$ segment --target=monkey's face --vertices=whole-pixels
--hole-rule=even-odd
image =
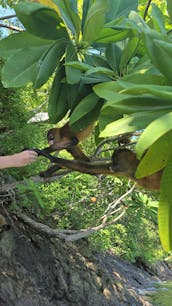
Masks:
[[[55,146],[58,142],[59,144],[60,138],[60,129],[56,128],[52,128],[54,129],[50,129],[47,134],[47,139],[50,146]]]

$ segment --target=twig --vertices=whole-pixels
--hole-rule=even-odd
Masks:
[[[149,8],[151,4],[152,0],[148,0],[144,14],[143,19],[145,20],[147,16]]]
[[[0,19],[1,20],[9,19],[12,18],[16,17],[16,14],[12,14],[14,15],[1,16]]]
[[[18,27],[11,25],[7,25],[0,23],[0,27],[2,27],[12,30],[20,32],[23,32],[25,30]]]
[[[140,136],[141,132],[136,132],[132,133],[128,133],[122,134],[115,135],[117,136],[107,138],[100,142],[96,149],[94,154],[93,157],[95,157],[100,154],[101,151],[102,153],[102,147],[106,144],[110,143],[114,141],[116,141],[128,136]],[[109,148],[109,150],[112,150],[112,148]]]

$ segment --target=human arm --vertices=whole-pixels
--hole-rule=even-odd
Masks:
[[[30,164],[36,161],[38,154],[35,152],[31,150],[26,150],[19,153],[17,153],[12,155],[0,156],[0,169],[10,168],[15,167],[22,167]]]

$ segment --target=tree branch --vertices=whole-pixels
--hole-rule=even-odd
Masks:
[[[16,217],[19,219],[30,226],[35,230],[40,233],[46,234],[50,237],[63,239],[66,241],[70,242],[79,240],[79,239],[87,237],[96,232],[108,226],[113,224],[119,220],[125,214],[127,207],[123,205],[117,209],[115,210],[113,209],[123,201],[129,194],[133,192],[135,186],[134,184],[130,190],[129,190],[119,198],[112,202],[105,211],[104,215],[99,219],[103,221],[97,226],[79,230],[59,229],[53,229],[46,225],[35,221],[29,217],[19,211],[15,212]],[[108,218],[112,216],[112,214],[116,214],[116,215],[113,219],[108,221]]]
[[[143,19],[145,20],[147,16],[149,8],[151,4],[152,0],[148,0],[144,14]]]
[[[1,24],[0,22],[0,27],[2,27],[12,30],[20,32],[23,32],[24,30],[18,27],[11,25]]]
[[[1,16],[0,19],[0,20],[4,20],[16,17],[16,14],[12,14],[14,15]]]

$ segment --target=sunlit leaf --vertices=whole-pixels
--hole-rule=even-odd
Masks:
[[[162,245],[164,249],[168,252],[172,249],[172,193],[171,182],[172,164],[172,160],[171,158],[165,169],[163,175],[161,184],[160,203],[159,201],[158,217],[159,233]]]
[[[170,112],[158,118],[151,123],[144,131],[139,139],[139,140],[136,146],[137,153],[139,158],[143,155],[146,150],[161,137],[164,135],[168,132],[172,130],[172,112]]]
[[[106,11],[108,7],[108,1],[106,0],[95,0],[93,4],[90,7],[87,14],[84,25],[83,30],[83,40],[89,43],[90,43],[96,39],[99,33],[103,26],[105,21],[105,17]]]

